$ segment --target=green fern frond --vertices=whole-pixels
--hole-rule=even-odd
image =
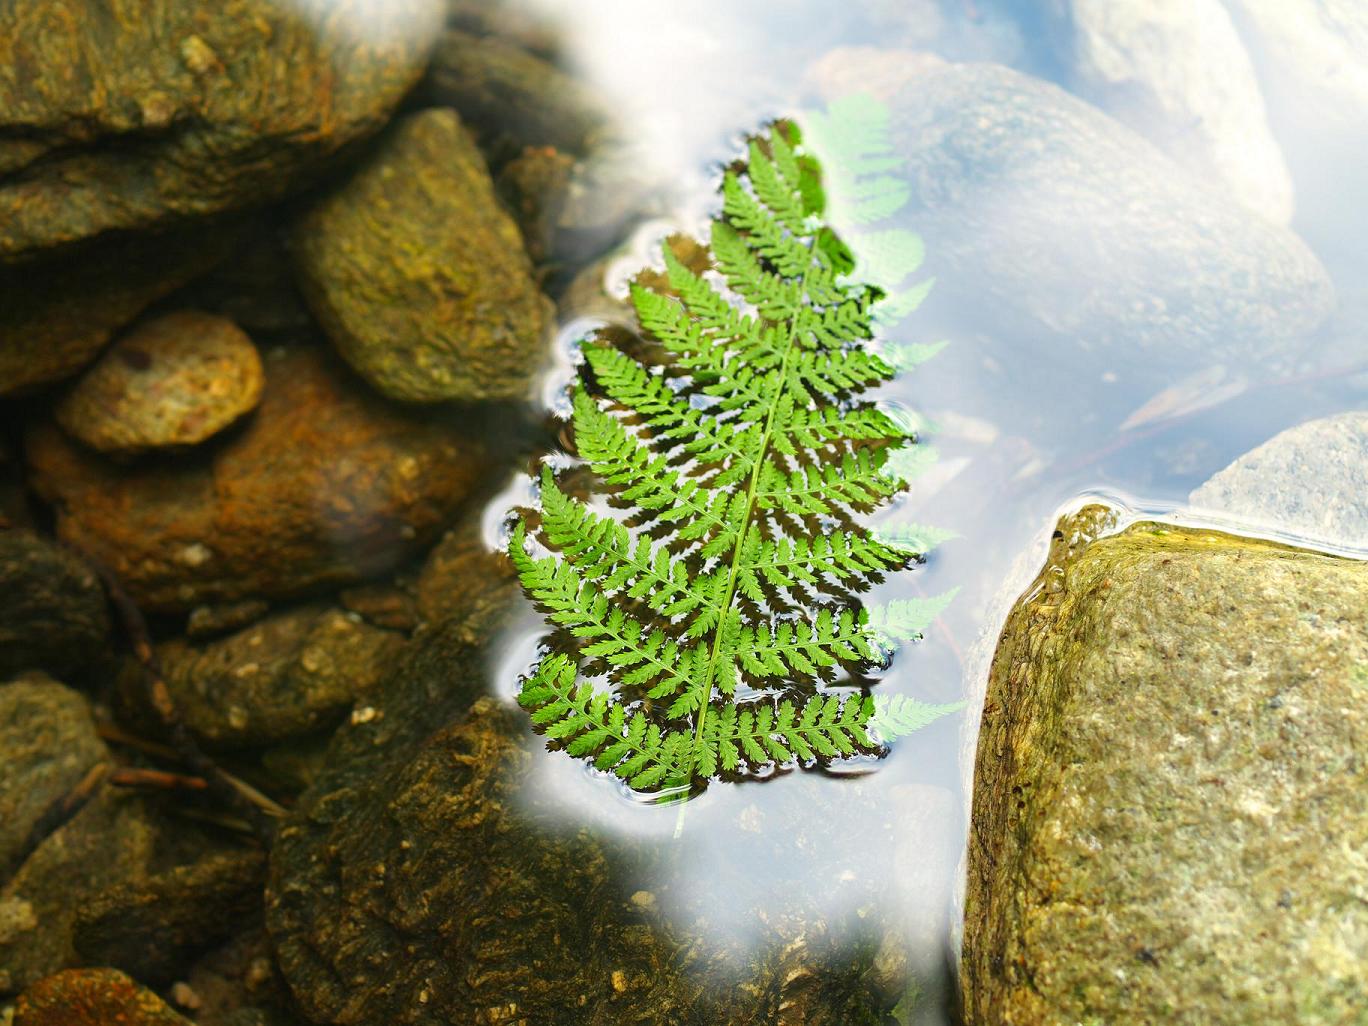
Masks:
[[[524,587],[563,639],[522,682],[519,700],[551,742],[642,790],[696,786],[717,775],[877,752],[882,744],[953,710],[906,699],[827,690],[838,678],[886,660],[897,644],[917,639],[951,596],[861,608],[851,597],[882,577],[913,565],[941,536],[933,532],[872,532],[857,521],[898,492],[932,458],[912,419],[862,399],[863,392],[891,379],[905,354],[878,355],[863,345],[875,335],[880,309],[904,300],[890,291],[921,263],[920,242],[906,232],[880,232],[874,258],[859,258],[818,218],[825,197],[816,158],[782,125],[752,139],[745,161],[727,171],[706,257],[685,264],[668,244],[664,250],[664,275],[641,276],[630,291],[646,344],[629,352],[602,338],[587,340],[573,400],[574,448],[609,493],[606,513],[563,491],[549,466],[542,471],[537,553],[525,521],[513,530],[508,550]],[[866,214],[889,209],[898,192],[873,109],[860,102],[849,125],[833,114],[823,125],[859,152],[840,189],[853,190]],[[875,273],[855,282],[851,273],[866,265]]]

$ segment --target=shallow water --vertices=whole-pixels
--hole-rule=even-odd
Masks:
[[[558,792],[567,826],[650,837],[667,855],[656,875],[625,887],[647,891],[742,962],[750,948],[773,942],[766,920],[806,916],[851,947],[887,944],[888,930],[906,942],[922,996],[897,1010],[905,1022],[951,1022],[956,912],[976,727],[993,642],[1011,603],[1035,575],[1057,516],[1088,501],[1106,501],[1122,510],[1122,519],[1165,518],[1297,542],[1270,527],[1188,510],[1186,495],[1233,459],[1291,424],[1364,405],[1368,397],[1367,348],[1337,327],[1353,322],[1345,312],[1309,346],[1299,343],[1263,361],[1211,366],[1162,355],[1138,367],[1035,332],[986,327],[982,311],[941,291],[885,342],[950,341],[946,350],[886,388],[881,400],[925,415],[939,460],[889,515],[956,531],[923,565],[876,588],[874,600],[959,592],[922,644],[899,654],[878,685],[932,701],[967,700],[969,710],[896,743],[886,760],[860,759],[828,772],[783,772],[780,779],[713,786],[688,805],[680,837],[676,812],[635,800],[622,787],[563,756],[543,760],[537,790]],[[535,5],[558,29],[565,65],[598,86],[617,115],[616,130],[659,176],[651,193],[654,213],[605,270],[606,288],[617,291],[670,230],[699,234],[712,207],[721,165],[736,155],[740,133],[767,120],[819,107],[814,64],[833,45],[886,45],[899,17],[834,13],[828,4],[801,2],[742,9],[733,4],[574,4],[545,0]],[[966,4],[963,20],[938,34],[942,57],[991,58],[1048,76],[1058,69],[1047,39],[1000,9]],[[510,700],[544,630],[536,613],[527,609],[490,657],[490,687]],[[542,397],[548,411],[564,413],[574,343],[595,321],[564,322]],[[1323,223],[1296,226],[1327,242],[1321,255],[1337,282],[1351,282],[1363,269],[1361,252]],[[529,501],[531,479],[520,475],[486,511],[489,544],[501,542],[504,510]],[[1368,183],[1340,196],[1341,205],[1360,209],[1368,196]],[[1342,305],[1363,308],[1353,290],[1342,290]],[[937,273],[936,252],[930,251],[926,270]]]

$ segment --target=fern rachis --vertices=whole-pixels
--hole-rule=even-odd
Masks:
[[[839,671],[876,663],[940,612],[936,601],[866,611],[852,595],[879,575],[904,568],[919,556],[897,532],[882,539],[856,522],[855,514],[875,508],[904,486],[896,471],[917,440],[884,411],[855,397],[895,374],[888,362],[866,348],[885,289],[852,282],[850,252],[823,222],[820,170],[791,127],[778,126],[751,142],[747,160],[724,175],[722,212],[711,231],[711,269],[688,266],[667,244],[663,276],[641,275],[630,292],[648,346],[631,355],[602,338],[587,341],[572,406],[576,450],[629,518],[601,514],[562,490],[549,467],[542,474],[540,540],[553,551],[539,558],[528,552],[529,527],[518,522],[508,550],[528,593],[570,639],[575,655],[549,650],[522,684],[519,699],[548,738],[643,790],[682,786],[747,767],[852,756],[957,708],[823,688]],[[610,691],[597,688],[577,660],[607,679]]]

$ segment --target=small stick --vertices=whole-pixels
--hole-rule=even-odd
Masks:
[[[209,786],[205,778],[173,773],[159,770],[133,767],[118,767],[109,774],[110,785],[161,790],[202,792],[208,790]]]

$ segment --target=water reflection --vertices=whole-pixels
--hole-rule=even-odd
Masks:
[[[1276,525],[1212,517],[1185,509],[1188,493],[1234,458],[1291,424],[1368,404],[1368,355],[1352,324],[1368,304],[1357,291],[1341,294],[1342,311],[1317,330],[1318,257],[1338,282],[1360,279],[1366,268],[1347,228],[1337,231],[1316,203],[1298,227],[1317,242],[1316,255],[1185,178],[1127,184],[1132,199],[1161,209],[1180,192],[1195,219],[1226,219],[1202,245],[1251,233],[1299,267],[1288,285],[1307,313],[1296,323],[1270,322],[1258,341],[1220,321],[1182,319],[1190,310],[1125,310],[1105,340],[1091,330],[1108,304],[1076,280],[1077,292],[1044,297],[1036,311],[1058,304],[1057,316],[1004,318],[976,279],[959,280],[930,240],[927,259],[942,280],[927,307],[896,328],[889,341],[914,344],[951,339],[944,352],[886,388],[881,400],[926,418],[940,459],[889,515],[956,532],[915,573],[895,575],[870,594],[873,602],[961,591],[921,645],[900,654],[879,685],[935,702],[966,698],[977,711],[995,636],[1011,603],[1036,573],[1057,514],[1098,495],[1138,515],[1279,537]],[[947,1022],[950,965],[957,949],[955,911],[977,712],[940,723],[897,744],[875,773],[779,773],[781,779],[713,787],[689,806],[680,838],[676,810],[620,799],[614,783],[564,757],[539,760],[535,790],[559,794],[565,823],[658,845],[651,877],[629,884],[743,964],[748,950],[775,943],[777,922],[801,919],[853,947],[887,945],[889,930],[898,935],[925,995],[909,1022]],[[836,84],[900,82],[906,55],[854,50],[835,76],[828,52],[844,43],[917,45],[949,58],[991,58],[1063,80],[1047,36],[987,5],[772,3],[768,5],[528,2],[561,29],[564,61],[605,95],[616,114],[615,135],[628,142],[665,218],[643,227],[607,269],[607,289],[618,288],[669,230],[698,233],[715,200],[720,166],[735,155],[739,134],[772,117],[813,109]],[[993,193],[991,175],[974,208],[974,225],[999,232],[1004,224],[1057,225],[1028,252],[995,254],[1025,284],[1054,264],[1087,267],[1087,253],[1058,254],[1076,241],[1067,205],[1030,211],[1031,190]],[[1142,244],[1088,237],[1119,276],[1161,281],[1190,271],[1160,232]],[[544,631],[540,618],[527,609],[499,646],[494,681],[510,701]],[[563,326],[557,368],[541,393],[547,410],[564,416],[571,342],[600,319]],[[1338,181],[1335,206],[1362,209],[1361,185]],[[915,214],[901,227],[928,231]],[[1247,288],[1237,280],[1201,286]],[[954,205],[954,182],[940,196]]]

